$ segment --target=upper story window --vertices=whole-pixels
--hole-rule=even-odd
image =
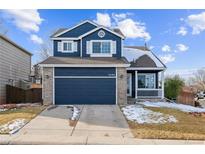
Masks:
[[[57,44],[57,51],[60,52],[68,53],[77,52],[78,48],[78,43],[75,41],[59,41]]]
[[[72,52],[73,50],[73,42],[69,41],[63,41],[62,44],[63,45],[62,48],[63,46],[62,51],[65,52]]]
[[[105,54],[111,54],[111,41],[93,41],[92,44],[92,53],[95,54],[102,54],[100,53]]]

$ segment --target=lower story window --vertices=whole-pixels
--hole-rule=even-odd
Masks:
[[[155,88],[155,74],[148,73],[146,74],[138,74],[138,88],[153,89]]]

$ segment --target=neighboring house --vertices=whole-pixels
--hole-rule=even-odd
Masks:
[[[150,97],[163,98],[163,90],[159,90],[158,77],[158,72],[163,71],[165,67],[158,58],[153,55],[151,51],[147,51],[136,49],[136,47],[131,47],[124,48],[123,45],[124,36],[119,29],[110,29],[96,24],[87,20],[69,29],[60,29],[50,37],[53,41],[53,55],[39,64],[43,69],[43,95],[44,104],[55,104],[59,105],[66,104],[118,104],[122,105],[127,103],[127,95],[137,98],[142,96],[146,98]],[[136,61],[130,62],[129,55],[126,54],[132,49],[133,54],[137,54]],[[144,56],[140,58],[139,53]],[[135,57],[131,57],[132,61]]]
[[[28,82],[31,68],[31,58],[32,54],[9,39],[7,37],[0,35],[0,104],[6,103],[6,84],[21,87],[23,86],[25,82]]]

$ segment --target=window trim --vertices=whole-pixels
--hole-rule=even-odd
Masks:
[[[62,48],[62,52],[65,53],[70,53],[74,52],[73,48],[74,50],[74,41],[62,41],[62,45],[61,43]],[[64,43],[71,43],[71,50],[64,50]]]
[[[138,77],[137,83],[139,79],[138,75],[139,76],[140,75],[146,75],[144,76],[149,75],[154,75],[154,88],[138,88],[139,87],[139,83],[137,88],[139,90],[152,90],[156,89],[156,74],[154,73],[137,73],[137,78]],[[146,80],[145,81],[146,83]]]
[[[91,43],[91,52],[90,56],[93,57],[112,57],[112,49],[113,51],[112,46],[112,40],[91,40],[90,43],[91,41],[90,45]],[[93,42],[101,42],[99,43],[105,42],[109,42],[110,44],[110,52],[108,53],[93,53]]]

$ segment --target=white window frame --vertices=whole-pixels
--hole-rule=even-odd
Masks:
[[[65,53],[70,53],[74,52],[74,42],[72,41],[62,41],[62,45],[61,43],[62,47],[62,52]],[[64,43],[71,43],[71,50],[64,50]]]
[[[91,48],[90,46],[91,52],[90,56],[93,57],[112,57],[112,49],[113,51],[112,46],[112,40],[93,40],[89,41],[92,42],[90,44]],[[99,43],[105,42],[109,42],[110,44],[110,53],[93,53],[93,42],[101,42]]]
[[[146,75],[144,76],[149,75],[154,75],[154,88],[139,88],[137,87],[138,90],[152,90],[156,89],[156,74],[154,73],[137,73],[137,79],[138,78],[140,78],[138,76],[141,75]],[[138,83],[138,80],[137,81]],[[145,81],[146,83],[146,80]],[[139,85],[138,84],[138,86],[139,86]]]
[[[127,73],[127,76],[129,78],[129,91],[130,93],[127,93],[127,96],[132,96],[132,73]],[[127,85],[128,86],[128,85]],[[127,87],[128,88],[128,87]]]

